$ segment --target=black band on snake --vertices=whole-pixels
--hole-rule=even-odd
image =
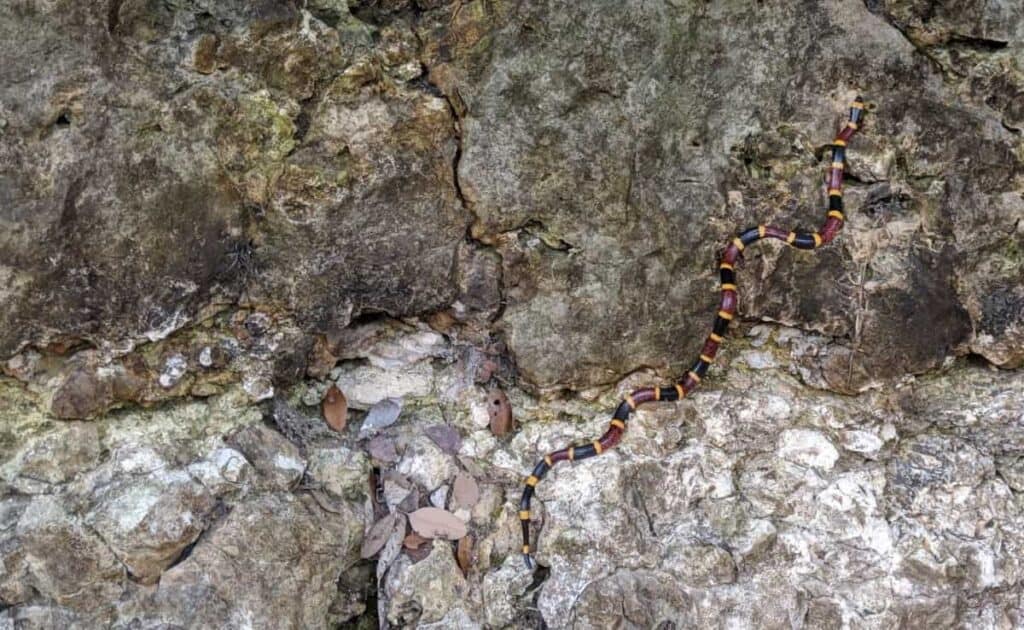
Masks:
[[[721,301],[710,333],[694,365],[679,382],[669,386],[638,389],[627,395],[615,410],[608,429],[602,437],[589,443],[574,445],[545,455],[526,479],[519,510],[523,539],[522,551],[527,567],[532,569],[531,548],[529,543],[530,505],[536,484],[559,462],[580,460],[599,455],[619,443],[624,433],[630,413],[640,405],[653,401],[675,401],[683,398],[696,389],[713,361],[731,321],[735,316],[738,297],[735,270],[734,266],[745,248],[756,241],[766,238],[779,239],[796,248],[809,250],[824,246],[834,239],[844,223],[842,192],[846,147],[847,143],[857,130],[864,116],[864,101],[858,96],[850,106],[849,120],[831,144],[831,161],[826,179],[828,202],[826,219],[819,231],[805,233],[787,230],[778,227],[762,225],[743,230],[731,239],[722,256],[719,266],[721,285]]]

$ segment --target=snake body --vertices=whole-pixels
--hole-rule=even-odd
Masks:
[[[623,437],[630,414],[642,404],[655,401],[678,401],[696,389],[713,361],[730,323],[735,317],[738,298],[735,265],[745,248],[760,239],[771,238],[781,240],[798,249],[809,250],[824,246],[834,239],[844,223],[842,192],[846,145],[858,129],[864,114],[864,103],[860,96],[851,103],[848,121],[831,144],[831,161],[826,179],[828,198],[828,208],[825,223],[817,232],[800,232],[764,225],[748,228],[737,234],[726,247],[720,261],[721,300],[711,331],[695,363],[682,379],[673,385],[636,389],[625,397],[614,412],[608,429],[600,438],[589,443],[570,446],[545,455],[526,479],[520,503],[519,518],[521,522],[523,539],[522,551],[527,567],[533,568],[529,535],[531,517],[530,504],[535,488],[539,481],[559,462],[582,460],[599,455],[618,444]]]

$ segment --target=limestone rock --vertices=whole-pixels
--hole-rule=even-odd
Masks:
[[[309,454],[308,476],[312,483],[321,485],[324,490],[335,497],[357,498],[365,494],[369,472],[368,460],[363,453],[342,447],[317,449]]]
[[[141,624],[157,620],[178,625],[206,625],[219,618],[221,624],[234,625],[250,620],[294,627],[322,626],[334,597],[335,583],[342,571],[356,561],[363,527],[356,526],[356,511],[348,506],[342,515],[323,511],[311,499],[278,493],[271,493],[238,506],[201,539],[188,558],[163,574],[158,590],[142,603],[135,617]]]
[[[297,447],[278,433],[264,426],[249,426],[238,431],[230,437],[229,444],[241,452],[259,473],[269,487],[277,489],[286,489],[292,487],[302,476],[307,466]]]
[[[75,610],[92,611],[98,608],[109,607],[122,591],[121,581],[125,575],[125,569],[101,538],[92,531],[79,519],[68,512],[57,498],[43,495],[34,498],[24,508],[16,522],[7,529],[15,534],[5,547],[5,564],[13,569],[12,573],[24,573],[24,583],[53,602]]]
[[[207,488],[198,483],[183,471],[157,472],[136,480],[128,480],[104,491],[96,499],[96,503],[85,520],[93,530],[101,533],[108,544],[133,577],[146,584],[155,582],[165,568],[175,561],[184,549],[195,541],[205,528],[214,504],[214,497]]]
[[[30,627],[465,627],[1022,627],[1024,446],[1024,9],[1018,1],[889,0],[805,3],[345,0],[191,2],[20,0],[0,7],[0,536],[0,626]],[[717,298],[715,259],[734,230],[761,223],[809,229],[823,218],[825,151],[855,94],[866,96],[870,110],[847,155],[844,230],[829,246],[810,253],[771,243],[748,248],[738,266],[739,314],[700,390],[681,402],[646,405],[631,417],[622,443],[601,457],[557,467],[538,484],[530,515],[536,575],[523,566],[518,505],[523,478],[545,452],[599,437],[623,392],[684,373],[706,335]],[[472,570],[461,572],[449,540],[406,548],[406,513],[446,502],[474,540]],[[401,400],[401,415],[365,433],[330,431],[316,410],[331,382],[348,395],[352,422],[390,398]],[[362,536],[384,518],[393,523],[372,559],[359,560]],[[479,500],[463,502],[458,478],[468,473],[478,484]],[[492,426],[487,390],[506,394]],[[439,446],[423,430],[450,426]]]
[[[388,598],[387,620],[393,624],[427,623],[439,621],[461,600],[466,588],[466,583],[452,553],[451,544],[445,541],[435,540],[429,556],[424,560],[415,564],[406,556],[400,557],[390,570],[384,590]]]

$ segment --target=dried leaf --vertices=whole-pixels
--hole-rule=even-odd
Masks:
[[[411,532],[404,538],[403,545],[408,549],[419,549],[422,545],[430,540],[421,536],[415,532]]]
[[[458,564],[464,575],[467,574],[472,564],[473,539],[469,534],[458,540],[456,552],[456,559]]]
[[[415,548],[404,547],[403,549],[405,554],[412,560],[414,564],[423,560],[431,554],[433,550],[433,544],[425,544]]]
[[[359,437],[361,438],[376,434],[381,429],[391,425],[398,419],[401,411],[401,405],[399,400],[389,398],[380,401],[372,406],[369,410],[365,419],[361,427]]]
[[[394,440],[381,436],[376,436],[369,441],[366,448],[370,455],[377,460],[386,463],[392,463],[398,460],[398,456]]]
[[[458,452],[462,444],[462,439],[458,431],[454,428],[448,425],[434,425],[424,429],[425,434],[443,451],[450,454],[454,454]]]
[[[406,531],[405,515],[396,514],[397,518],[395,529],[388,538],[386,543],[377,556],[377,577],[380,581],[388,569],[400,555],[404,549],[402,544]]]
[[[490,427],[492,434],[498,437],[502,437],[511,433],[514,427],[514,423],[511,406],[504,392],[500,389],[494,388],[488,394],[488,407],[490,418]]]
[[[333,384],[325,393],[322,403],[322,409],[324,418],[328,425],[334,430],[341,433],[345,428],[347,421],[347,400],[343,393]]]
[[[400,514],[394,513],[386,516],[376,522],[367,534],[363,542],[360,554],[363,559],[369,558],[377,554],[384,546],[389,538],[395,530],[401,518]]]
[[[449,311],[439,311],[429,316],[427,322],[430,327],[435,330],[443,333],[448,331],[457,321]]]
[[[408,515],[409,521],[414,531],[427,538],[445,538],[449,540],[458,540],[467,534],[466,524],[453,514],[442,509],[431,507],[424,507]]]
[[[471,508],[479,501],[480,495],[479,486],[473,477],[465,473],[459,473],[454,481],[453,490],[453,502],[456,507]]]

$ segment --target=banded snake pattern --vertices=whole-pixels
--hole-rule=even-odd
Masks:
[[[848,121],[831,144],[831,161],[826,178],[828,206],[825,224],[816,232],[799,232],[768,225],[759,225],[742,231],[733,238],[724,250],[719,265],[721,288],[721,301],[710,333],[695,363],[682,379],[673,385],[637,389],[627,395],[614,412],[608,429],[600,438],[588,443],[570,446],[545,455],[526,479],[519,510],[523,539],[522,551],[527,568],[533,567],[529,535],[531,518],[530,505],[536,485],[558,462],[582,460],[599,455],[618,444],[624,435],[630,414],[642,404],[655,401],[677,401],[688,395],[697,388],[714,359],[730,323],[735,318],[738,299],[735,265],[746,247],[761,239],[770,238],[781,240],[798,249],[809,250],[824,246],[834,239],[844,224],[842,189],[847,144],[861,124],[865,108],[863,99],[859,96],[851,103]]]

